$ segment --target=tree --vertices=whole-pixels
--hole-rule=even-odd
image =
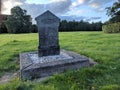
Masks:
[[[18,6],[14,7],[11,9],[11,15],[9,16],[8,17],[6,21],[5,22],[8,32],[9,33],[24,33],[31,32],[32,21],[31,16],[26,14],[27,12],[27,11],[22,9]]]
[[[0,27],[0,33],[7,33],[7,29],[4,23],[2,23]]]
[[[112,7],[107,7],[106,10],[107,8],[107,13],[105,13],[109,16],[111,16],[110,20],[108,21],[111,23],[116,22],[120,22],[120,0],[117,1],[119,2],[115,2]]]
[[[33,33],[37,33],[38,31],[37,25],[35,24],[33,24],[31,28],[31,32]]]

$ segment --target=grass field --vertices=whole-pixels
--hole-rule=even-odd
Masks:
[[[75,71],[66,71],[65,73],[61,74],[54,75],[53,77],[41,83],[34,83],[29,81],[25,82],[21,82],[18,78],[13,80],[11,80],[11,82],[4,84],[0,85],[0,90],[120,90],[120,34],[106,34],[102,32],[63,32],[59,34],[60,40],[60,45],[62,49],[70,50],[87,56],[93,59],[99,63],[99,65],[89,68],[85,68]],[[29,51],[33,51],[37,50],[38,44],[38,34],[32,34],[34,33],[30,34],[0,34],[0,77],[4,75],[7,72],[14,72],[18,70],[19,70],[19,53]]]

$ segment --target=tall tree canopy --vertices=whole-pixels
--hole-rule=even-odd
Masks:
[[[110,23],[119,22],[120,22],[120,0],[116,1],[118,2],[113,3],[112,7],[108,7],[106,8],[107,10],[107,15],[112,17],[110,19],[109,21]]]
[[[26,33],[31,31],[32,21],[31,16],[26,14],[27,12],[27,11],[22,9],[18,6],[14,7],[11,9],[11,15],[9,16],[8,17],[5,23],[9,33]]]

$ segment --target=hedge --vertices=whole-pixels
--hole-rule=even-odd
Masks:
[[[120,22],[116,22],[118,23],[107,24],[102,26],[102,28],[103,32],[108,33],[120,33]]]

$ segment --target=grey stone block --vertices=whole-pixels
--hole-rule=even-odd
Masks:
[[[30,58],[29,54],[37,54],[37,52],[33,52],[21,53],[20,56],[20,67],[21,77],[23,80],[30,79],[40,78],[50,76],[55,74],[56,73],[60,73],[65,71],[66,70],[74,70],[84,67],[89,67],[90,65],[89,58],[86,57],[75,53],[73,52],[68,51],[64,50],[61,50],[61,52],[66,54],[67,56],[68,54],[68,60],[67,58],[62,60],[52,60],[48,62],[47,61],[42,63],[41,62],[37,63],[33,62],[34,61]]]
[[[60,53],[60,49],[58,35],[58,29],[60,21],[60,19],[52,13],[50,11],[46,11],[46,12],[42,14],[35,18],[35,19],[37,22],[39,36],[39,40],[38,53],[39,57],[44,56],[54,55],[58,55]]]

